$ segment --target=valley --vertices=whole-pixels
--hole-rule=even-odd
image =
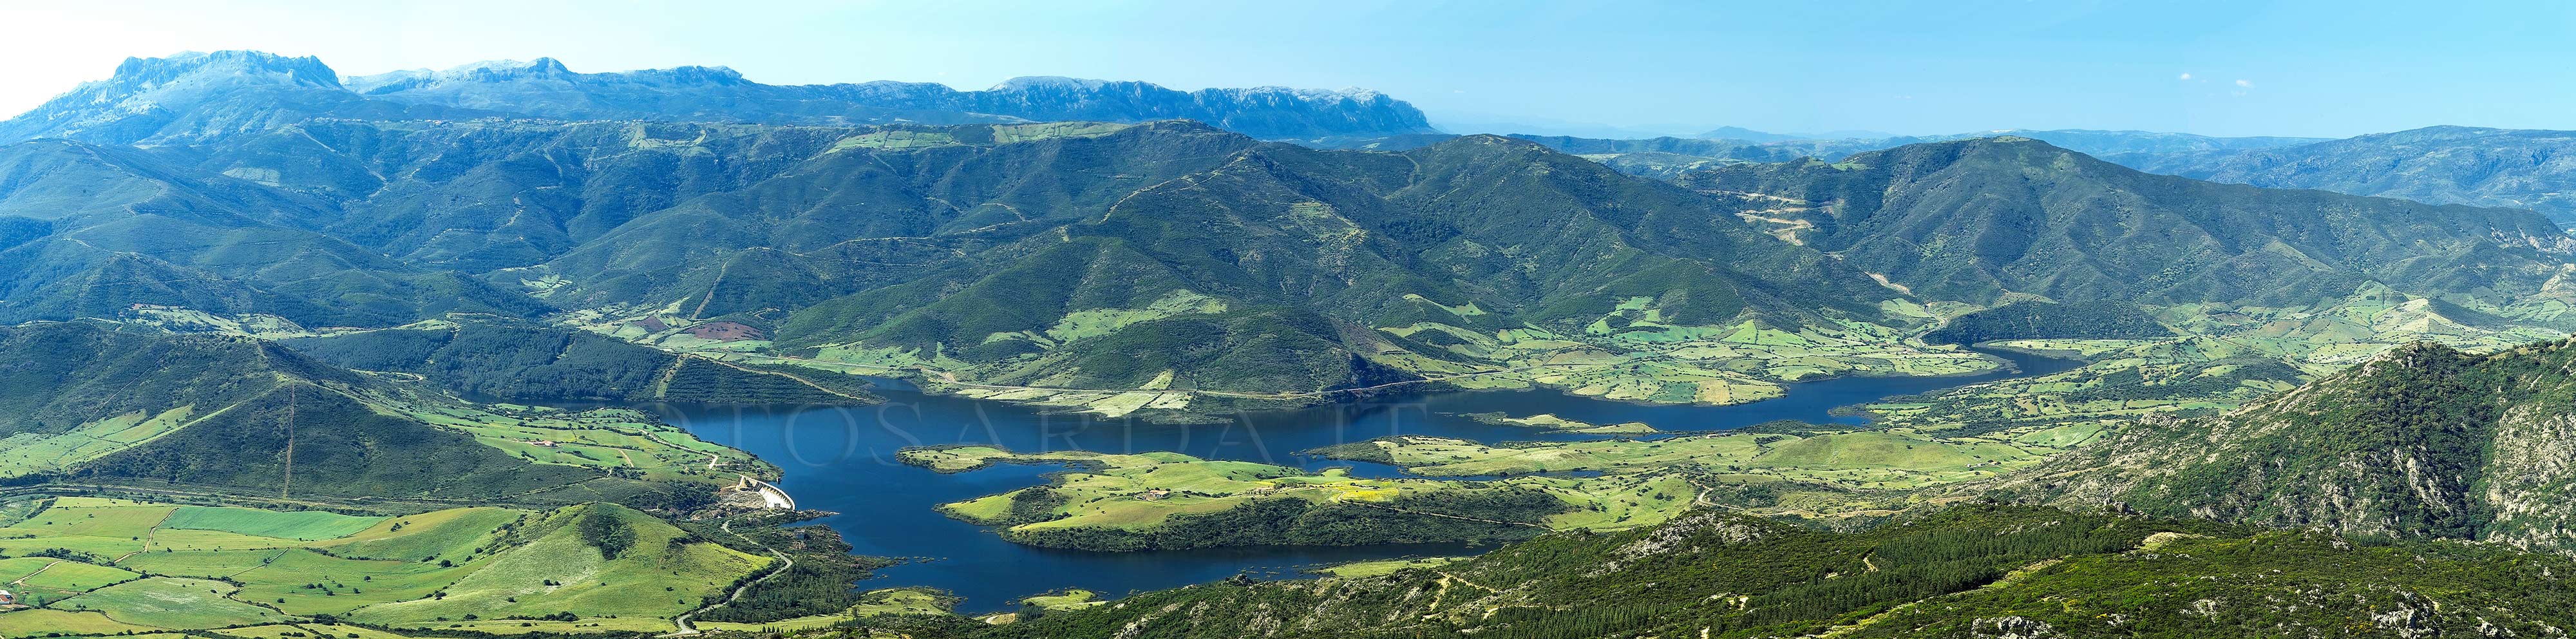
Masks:
[[[1479,390],[1378,397],[1374,401],[1237,413],[1221,424],[1178,424],[1073,413],[886,386],[884,405],[840,408],[775,408],[690,405],[647,405],[699,436],[773,460],[800,506],[842,513],[816,521],[836,528],[863,555],[937,558],[877,570],[886,584],[931,586],[958,595],[960,612],[991,612],[1018,598],[1072,586],[1111,596],[1222,579],[1240,573],[1291,575],[1304,568],[1365,559],[1466,554],[1555,529],[1619,530],[1654,524],[1686,509],[1705,490],[1697,482],[1736,491],[1767,484],[1788,498],[1768,511],[1885,506],[1897,491],[1883,491],[1870,502],[1825,485],[1803,490],[1753,471],[1726,476],[1639,466],[1604,472],[1454,479],[1373,461],[1307,453],[1385,436],[1441,437],[1484,442],[1612,442],[1611,435],[1545,431],[1468,414],[1468,410],[1553,413],[1606,422],[1642,423],[1673,431],[1731,428],[1784,419],[1836,422],[1829,409],[1867,399],[1985,381],[2010,374],[1978,377],[1845,378],[1789,384],[1782,399],[1729,406],[1657,405],[1612,401],[1548,390]],[[2026,374],[2062,369],[2077,362],[2004,353]],[[1275,526],[1286,536],[1207,534]],[[1443,505],[1408,513],[1410,503],[1445,504],[1473,498],[1475,506]]]
[[[768,85],[721,66],[578,73],[554,58],[348,76],[315,58],[222,50],[137,59],[0,124],[0,619],[0,638],[359,639],[1474,637],[1486,638],[2564,636],[2575,548],[2576,248],[2558,192],[2560,132],[2446,127],[2337,139],[2061,129],[1823,139],[1728,127],[1694,139],[1442,132],[1413,104],[1366,89],[1170,88],[1143,82],[1021,76],[980,91],[909,81]]]

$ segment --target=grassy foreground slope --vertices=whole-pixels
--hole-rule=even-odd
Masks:
[[[2564,499],[2576,482],[2566,469],[2563,452],[2576,436],[2564,416],[2576,401],[2576,380],[2568,372],[2576,361],[2576,345],[2562,339],[2483,355],[2431,344],[2413,345],[2225,414],[2186,419],[2145,419],[2106,434],[2104,441],[1984,489],[1996,494],[2051,503],[2116,505],[2148,513],[2197,516],[2362,535],[2470,539],[2538,549],[2564,549],[2576,540],[2576,516]]]
[[[775,559],[719,544],[640,512],[604,503],[541,512],[479,506],[388,517],[352,517],[324,512],[217,508],[82,497],[60,497],[28,502],[34,513],[0,528],[0,552],[19,558],[0,560],[0,574],[31,608],[0,613],[0,636],[30,636],[45,623],[63,623],[53,631],[85,632],[82,619],[111,630],[199,630],[342,618],[383,626],[424,626],[443,620],[614,616],[664,620],[723,597],[736,582],[758,573]]]
[[[2311,636],[2403,637],[2473,635],[2481,628],[2535,637],[2571,622],[2567,558],[2448,543],[2371,546],[2311,533],[2254,531],[2198,522],[2070,513],[2058,510],[1964,506],[1859,533],[1835,533],[1717,512],[1700,511],[1668,524],[1611,534],[1555,533],[1474,558],[1307,580],[1208,584],[1132,596],[1106,605],[1051,610],[1002,626],[924,618],[881,618],[860,622],[917,637],[1481,637],[1548,638],[1861,636],[1865,637],[2234,637]]]
[[[949,599],[922,589],[853,592],[850,586],[879,564],[855,557],[826,530],[788,532],[757,515],[675,523],[613,504],[588,504],[541,511],[482,506],[358,518],[326,512],[221,508],[89,497],[37,497],[0,501],[0,589],[16,591],[25,607],[0,609],[0,638],[72,636],[179,631],[237,639],[287,639],[325,631],[336,636],[397,639],[469,632],[587,635],[670,632],[683,614],[694,614],[700,630],[738,632],[819,627],[877,614],[944,614]],[[320,523],[339,536],[303,539],[196,528],[212,521],[237,529],[327,534]]]

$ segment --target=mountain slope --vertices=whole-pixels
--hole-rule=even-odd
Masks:
[[[2066,301],[2101,299],[2169,304],[2186,302],[2299,303],[2375,281],[2410,291],[2504,300],[2537,293],[2559,272],[2576,246],[2539,216],[2520,211],[2434,205],[2306,191],[2267,190],[2142,173],[2026,138],[2006,137],[1910,146],[1850,156],[1842,161],[1723,166],[1681,176],[1680,183],[1700,190],[1748,197],[1745,216],[1763,221],[1781,235],[1814,246],[1929,297],[1991,304],[2033,295]]]
[[[2258,533],[2201,523],[2075,514],[2050,510],[1965,506],[1857,533],[1830,533],[1767,520],[1703,511],[1667,524],[1614,534],[1554,534],[1468,559],[1377,562],[1333,569],[1334,577],[1281,581],[1242,580],[1133,595],[1108,605],[1056,610],[1025,608],[1015,623],[879,618],[859,623],[916,637],[1374,637],[1459,636],[1524,638],[1743,637],[2234,637],[2319,635],[2389,637],[2546,633],[2568,622],[2567,559],[2460,545],[2360,546],[2318,534]]]
[[[210,53],[183,53],[164,58],[127,58],[109,79],[86,83],[0,125],[0,143],[39,138],[64,138],[103,144],[128,144],[146,141],[198,140],[265,129],[287,123],[322,117],[383,119],[461,118],[479,115],[475,111],[368,100],[343,89],[335,72],[314,57],[285,57],[256,51],[221,51]]]
[[[518,401],[682,401],[716,404],[779,404],[812,405],[874,402],[860,381],[837,374],[809,371],[796,375],[682,356],[586,332],[458,315],[455,319],[393,328],[281,340],[284,345],[327,362],[352,369],[420,375],[460,394]]]
[[[1077,187],[1097,212],[1004,222],[1048,230],[989,249],[906,283],[865,291],[793,312],[776,337],[783,346],[889,350],[970,365],[1047,372],[1054,382],[1130,388],[1159,374],[1151,368],[1111,375],[1068,363],[1090,348],[1177,344],[1208,335],[1207,348],[1241,342],[1209,333],[1216,325],[1168,318],[1206,313],[1205,322],[1257,321],[1304,328],[1260,334],[1294,336],[1306,368],[1330,373],[1285,389],[1309,392],[1356,380],[1368,366],[1343,373],[1335,362],[1386,352],[1458,357],[1442,348],[1396,345],[1376,329],[1436,324],[1474,333],[1529,324],[1574,331],[1628,303],[1671,324],[1697,327],[1757,319],[1784,327],[1882,319],[1876,304],[1897,295],[1813,252],[1778,242],[1731,220],[1709,215],[1721,202],[1657,183],[1622,176],[1596,164],[1505,137],[1473,136],[1401,154],[1316,151],[1292,146],[1233,144],[1228,156],[1185,156],[1160,147],[1224,142],[1195,125],[1156,124],[1080,141],[1136,150],[1111,157],[1190,157],[1163,175],[1123,171],[1144,189]],[[1119,317],[1105,328],[1158,333],[1081,346],[1096,331],[1067,323],[1100,313]],[[1069,164],[1019,178],[1033,183],[1096,182],[1085,165]],[[907,166],[928,159],[887,157],[882,165]],[[1182,376],[1173,388],[1218,381]],[[1260,389],[1257,385],[1231,383],[1197,388]],[[715,313],[743,307],[716,297]],[[578,283],[582,278],[560,261],[555,267]]]
[[[599,463],[552,463],[504,451],[501,432],[477,429],[505,425],[557,434],[560,418],[504,417],[438,397],[418,395],[351,371],[330,366],[269,342],[231,336],[173,334],[108,324],[39,322],[0,329],[0,396],[2,441],[0,471],[22,483],[67,478],[96,483],[141,483],[160,489],[270,497],[444,499],[490,502],[562,503],[611,496],[649,504],[682,483],[724,481],[713,473],[685,474],[708,459],[704,451],[672,449],[680,473],[635,466],[637,472],[613,473]],[[647,446],[630,458],[652,461],[664,452]],[[660,437],[686,438],[676,431]]]
[[[477,272],[533,265],[559,256],[637,217],[700,195],[736,190],[780,174],[853,133],[851,129],[794,128],[613,122],[578,123],[484,120],[435,125],[406,122],[337,120],[299,123],[164,152],[172,161],[304,196],[324,209],[304,225],[415,264]]]
[[[2532,209],[2562,224],[2576,223],[2576,155],[2576,132],[2439,126],[2286,147],[2251,150],[2121,154],[2104,158],[2146,171],[2271,188],[2300,188],[2408,199],[2432,203]]]
[[[135,149],[48,140],[0,146],[0,222],[21,232],[0,252],[0,272],[11,276],[0,288],[0,321],[117,316],[139,306],[176,306],[229,315],[266,314],[313,326],[387,326],[455,311],[526,317],[543,311],[543,303],[460,275],[414,267],[300,226],[330,215],[328,206],[232,178],[196,173]]]
[[[2563,550],[2576,544],[2576,511],[2565,506],[2576,477],[2566,464],[2576,433],[2567,413],[2576,400],[2576,344],[2559,340],[2482,356],[2433,345],[2409,346],[2225,415],[2187,420],[2148,420],[1995,486],[1999,494],[2066,504],[2113,504],[2148,513],[2205,517],[2291,528],[2316,528],[2345,534],[2472,539],[2535,549]]]

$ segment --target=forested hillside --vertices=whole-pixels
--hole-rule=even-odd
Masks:
[[[0,471],[20,484],[70,480],[262,497],[464,500],[469,502],[566,503],[611,496],[640,505],[658,505],[733,478],[706,466],[710,453],[664,442],[695,441],[684,433],[631,414],[503,411],[409,391],[386,381],[325,364],[273,343],[225,335],[175,335],[147,328],[91,323],[35,323],[0,329],[1,401],[7,403]],[[536,448],[525,443],[541,439],[571,444]]]
[[[2406,347],[2228,414],[2194,419],[2149,419],[2125,425],[2102,441],[1985,489],[2018,499],[2083,507],[2105,505],[2159,515],[2204,517],[2287,528],[2314,528],[2352,535],[2480,540],[2518,547],[2564,551],[2576,537],[2576,515],[2563,500],[2574,481],[2563,462],[2576,430],[2567,417],[2576,386],[2569,373],[2576,346],[2561,340],[2481,355],[2428,344]]]
[[[0,148],[0,266],[19,274],[0,294],[0,320],[100,318],[172,328],[362,343],[335,333],[427,322],[535,321],[731,364],[719,367],[585,349],[578,362],[434,357],[436,348],[358,366],[431,376],[450,389],[538,398],[709,397],[672,381],[776,398],[803,397],[853,373],[910,376],[944,392],[1073,406],[1105,415],[1205,413],[1243,405],[1314,404],[1427,381],[1464,388],[1552,387],[1621,400],[1727,405],[1778,396],[1785,383],[1835,375],[1975,373],[2000,364],[1938,343],[1983,338],[2147,337],[2158,324],[2191,335],[2233,335],[2274,318],[2307,322],[2397,302],[2427,321],[2292,329],[2263,348],[2321,367],[2397,342],[2514,343],[2576,326],[2561,310],[2572,242],[2530,214],[2223,185],[2142,174],[2023,137],[1949,141],[1777,164],[1607,157],[1621,152],[1718,153],[1726,143],[1635,143],[1419,134],[1367,151],[1326,151],[1260,140],[1222,127],[1305,127],[1353,107],[1316,94],[1256,109],[1201,94],[1185,110],[1143,87],[1037,80],[942,97],[892,85],[770,86],[712,68],[577,74],[550,60],[343,80],[317,60],[227,52],[140,61],[7,124],[18,136],[71,136]],[[2019,302],[2142,304],[2112,332],[2041,330]],[[2062,130],[2045,134],[2104,149],[2245,148],[2281,142]],[[874,99],[886,110],[1138,121],[872,125]],[[2016,308],[2023,331],[1991,333],[1994,307]],[[792,386],[762,368],[818,370]],[[1917,335],[1946,322],[1958,328],[1924,342]],[[1621,170],[1667,174],[1683,189]]]
[[[2542,634],[2567,622],[2566,558],[2450,544],[2365,545],[2311,533],[2259,532],[2204,523],[1970,505],[1861,533],[1835,533],[1705,511],[1662,526],[1613,535],[1559,534],[1513,545],[1472,559],[1409,565],[1401,561],[1320,579],[1212,584],[1138,595],[1110,604],[1070,610],[1025,609],[1016,623],[992,628],[969,620],[881,617],[860,622],[917,637],[1381,637],[1458,636],[1531,638],[1861,636],[2187,637],[2334,634],[2345,636],[2431,636],[2487,630]]]
[[[402,327],[280,340],[283,345],[335,365],[365,371],[410,373],[470,397],[490,397],[524,401],[593,400],[626,401],[680,401],[720,404],[848,404],[873,402],[864,381],[845,374],[808,370],[792,373],[678,355],[590,333],[527,323],[508,323],[472,318]]]
[[[2427,205],[2407,201],[2219,184],[2143,173],[2025,138],[2003,137],[1912,146],[1855,155],[1836,161],[1717,167],[1681,178],[1680,183],[1706,191],[1755,195],[1770,204],[1749,212],[1784,236],[1838,255],[1852,267],[1883,275],[1919,295],[1991,304],[2030,294],[2060,301],[2104,299],[2165,304],[2211,302],[2269,305],[2307,303],[2375,282],[2417,293],[2510,301],[2533,295],[2564,272],[2576,243],[2541,216],[2527,211]]]

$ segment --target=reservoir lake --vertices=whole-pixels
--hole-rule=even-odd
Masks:
[[[1548,414],[1594,424],[1642,422],[1667,432],[1723,430],[1782,419],[1821,423],[1860,423],[1861,418],[1830,415],[1831,408],[1987,381],[2068,370],[2081,362],[2016,352],[1980,349],[2014,364],[2015,369],[1965,376],[1847,377],[1790,384],[1781,398],[1730,406],[1649,405],[1578,396],[1552,390],[1452,391],[1377,397],[1365,402],[1235,414],[1229,423],[1178,425],[1045,412],[1052,409],[920,392],[902,381],[879,380],[877,392],[889,401],[873,406],[788,408],[676,404],[637,405],[709,441],[745,450],[783,469],[780,485],[801,507],[839,513],[813,522],[838,530],[856,554],[917,559],[879,571],[860,588],[928,586],[960,596],[959,613],[1009,611],[1018,598],[1075,587],[1114,597],[1249,574],[1262,578],[1290,577],[1317,565],[1395,557],[1467,555],[1491,549],[1460,544],[1419,544],[1340,547],[1258,547],[1128,552],[1099,552],[1035,548],[1006,542],[989,529],[942,516],[934,506],[1041,484],[1065,467],[1000,464],[969,472],[944,474],[898,462],[896,452],[905,447],[958,444],[994,445],[1018,452],[1081,450],[1111,453],[1174,451],[1202,458],[1260,462],[1314,470],[1348,466],[1357,477],[1392,477],[1404,474],[1390,465],[1296,456],[1297,451],[1391,435],[1423,435],[1491,442],[1601,438],[1478,422],[1465,413]]]

